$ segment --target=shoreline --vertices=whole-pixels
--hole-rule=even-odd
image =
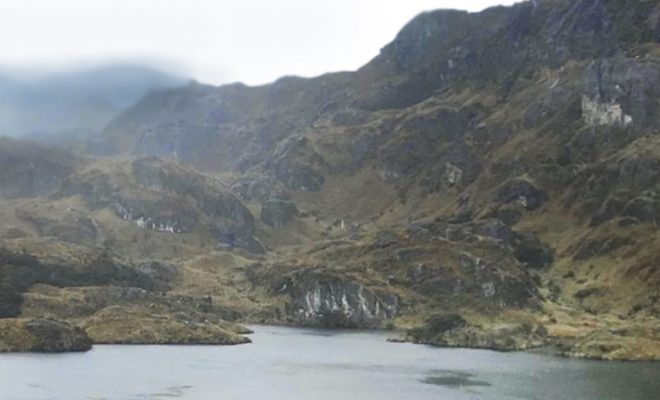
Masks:
[[[85,349],[60,350],[54,351],[44,350],[24,349],[7,351],[7,350],[0,351],[0,356],[7,354],[50,354],[54,355],[75,353],[80,354],[93,350],[96,346],[114,346],[137,347],[143,346],[154,347],[202,347],[235,346],[254,343],[250,336],[257,333],[260,328],[288,329],[297,331],[324,332],[339,334],[364,333],[369,334],[380,334],[386,342],[393,344],[408,344],[426,346],[441,349],[462,349],[490,351],[500,353],[526,353],[570,360],[585,360],[609,363],[613,362],[636,363],[660,363],[660,358],[608,358],[574,355],[562,350],[560,345],[553,343],[547,343],[541,346],[524,349],[506,349],[495,347],[479,346],[444,345],[425,342],[415,342],[405,336],[406,331],[401,329],[391,329],[379,327],[369,328],[332,328],[308,326],[300,326],[284,324],[259,324],[251,323],[243,325],[251,332],[242,334],[248,341],[237,343],[174,342],[165,343],[151,342],[123,342],[119,341],[113,342],[92,342],[89,348]]]

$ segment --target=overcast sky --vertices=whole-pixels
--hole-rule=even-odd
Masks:
[[[380,48],[393,39],[400,28],[415,15],[423,11],[440,8],[453,8],[477,11],[496,4],[512,4],[520,0],[111,0],[0,0],[0,66],[23,69],[32,68],[62,68],[80,64],[119,61],[145,61],[179,71],[202,82],[217,84],[240,81],[250,84],[259,84],[271,81],[283,75],[312,76],[331,71],[356,69],[378,54]]]

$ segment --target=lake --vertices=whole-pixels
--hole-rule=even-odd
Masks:
[[[450,399],[567,399],[628,400],[660,398],[660,363],[628,363],[575,360],[530,353],[502,353],[484,350],[450,349],[387,342],[388,332],[332,331],[262,326],[256,326],[252,344],[235,346],[95,346],[91,352],[52,355],[36,354],[0,354],[0,400],[129,400],[164,399],[217,400],[325,400],[370,400],[399,399],[403,400]]]

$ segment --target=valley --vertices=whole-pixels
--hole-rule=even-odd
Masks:
[[[357,71],[332,73],[314,78],[285,77],[269,85],[251,87],[239,83],[217,87],[194,82],[179,87],[154,90],[112,120],[94,140],[63,149],[19,139],[0,139],[0,322],[17,327],[10,339],[0,335],[0,350],[40,350],[36,336],[25,326],[46,325],[98,344],[239,344],[249,342],[247,324],[265,324],[333,328],[384,328],[397,332],[393,340],[453,347],[485,348],[506,351],[545,348],[565,356],[611,360],[660,360],[660,352],[660,136],[660,6],[654,1],[578,0],[539,0],[472,13],[440,9],[413,19],[379,55]]]

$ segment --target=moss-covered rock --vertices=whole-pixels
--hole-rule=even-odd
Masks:
[[[205,344],[226,345],[250,343],[250,339],[242,334],[247,332],[235,324],[206,321],[200,321],[189,318],[184,314],[166,312],[161,314],[157,310],[148,311],[143,308],[110,306],[84,320],[82,324],[94,343],[113,344]]]
[[[30,320],[20,319],[0,319],[0,352],[57,352],[86,351],[91,349],[92,342],[84,330],[64,322],[47,319],[34,319]]]
[[[483,348],[504,351],[521,350],[540,347],[546,344],[547,331],[541,325],[529,323],[508,322],[501,322],[478,324],[468,322],[459,314],[444,314],[432,317],[421,327],[409,330],[407,336],[410,341],[440,346],[455,347]]]

